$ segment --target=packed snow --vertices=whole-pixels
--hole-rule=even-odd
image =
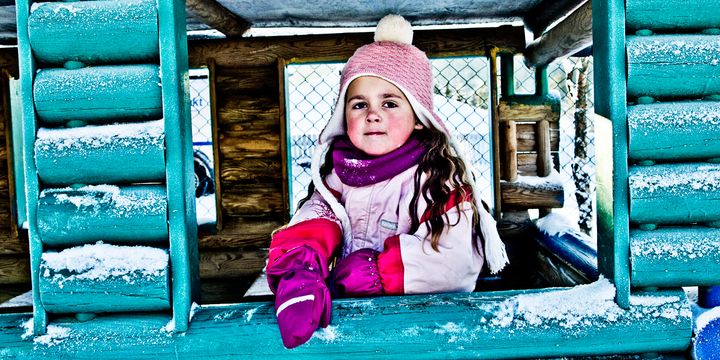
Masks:
[[[660,103],[648,105],[642,105],[630,106],[628,109],[628,126],[632,132],[642,130],[642,136],[654,135],[658,129],[672,128],[673,132],[693,133],[697,133],[698,129],[708,129],[708,131],[715,130],[720,123],[720,106],[717,102],[701,101],[693,101],[689,102],[680,102]]]
[[[687,231],[672,228],[662,228],[651,231],[633,231],[632,233],[630,246],[631,254],[638,255],[660,259],[681,259],[685,261],[691,261],[694,259],[713,255],[718,253],[720,246],[720,230],[712,228],[694,227]],[[682,237],[683,241],[677,241],[675,240]]]
[[[627,50],[629,61],[635,63],[666,64],[709,64],[716,67],[720,62],[720,44],[715,36],[693,35],[656,35],[651,37],[644,37],[630,36],[627,40]]]
[[[70,328],[49,324],[51,325],[47,325],[46,332],[44,335],[37,336],[32,339],[34,343],[51,347],[57,345],[70,336],[71,332]],[[26,339],[33,336],[34,326],[33,318],[31,318],[21,325],[25,330],[22,336],[22,339]]]
[[[92,149],[114,147],[144,149],[155,148],[164,146],[165,137],[164,130],[164,120],[157,120],[148,122],[105,125],[91,125],[74,128],[39,128],[35,145],[36,152],[47,152],[55,153],[62,151],[82,152]]]
[[[98,281],[110,278],[120,278],[131,283],[139,278],[165,276],[168,268],[169,255],[166,250],[144,246],[118,246],[98,242],[98,243],[69,248],[59,252],[44,252],[42,255],[41,272],[44,268],[43,276],[51,279],[61,287],[66,282],[81,280],[87,280]]]
[[[631,167],[628,181],[631,191],[636,192],[640,192],[652,194],[657,191],[664,193],[681,194],[688,193],[692,191],[716,191],[720,189],[720,165],[714,164],[670,164],[668,165],[639,166]]]

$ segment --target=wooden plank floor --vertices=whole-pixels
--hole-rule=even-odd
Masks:
[[[100,359],[107,358],[140,359],[280,357],[291,355],[295,358],[366,358],[407,356],[411,358],[496,358],[564,356],[680,351],[689,347],[691,335],[691,315],[685,294],[679,290],[633,295],[633,304],[629,310],[619,309],[612,299],[614,291],[609,294],[602,289],[587,288],[584,294],[606,293],[588,298],[573,289],[426,295],[364,299],[343,299],[333,301],[333,317],[330,327],[317,331],[307,344],[292,350],[284,349],[280,340],[272,303],[263,302],[200,306],[194,314],[189,330],[183,334],[172,334],[164,329],[170,321],[169,314],[125,314],[103,315],[86,322],[79,322],[73,318],[51,320],[48,335],[32,338],[23,324],[29,323],[30,314],[0,314],[0,359]]]

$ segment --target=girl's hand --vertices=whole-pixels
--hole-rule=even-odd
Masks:
[[[377,295],[383,294],[383,288],[378,268],[377,259],[380,252],[367,248],[353,252],[345,258],[339,261],[334,270],[335,286],[335,290],[340,296],[351,297],[357,297]]]

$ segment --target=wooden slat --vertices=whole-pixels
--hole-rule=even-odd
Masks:
[[[251,23],[232,12],[214,0],[185,0],[185,8],[206,24],[209,25],[229,37],[240,36],[247,31],[251,27]]]
[[[527,152],[536,151],[537,147],[537,140],[536,127],[534,123],[522,123],[516,124],[517,142],[517,150],[520,152]],[[559,148],[559,139],[560,133],[556,126],[551,125],[550,136],[550,147],[553,151],[557,151]]]
[[[693,30],[699,30],[713,28],[717,28],[720,23],[720,12],[711,10],[718,6],[716,0],[627,0],[625,4],[626,8],[626,15],[627,27],[632,30],[644,29],[657,30],[683,30],[677,32],[684,32],[689,33]]]
[[[583,49],[592,44],[592,2],[588,1],[572,13],[561,22],[552,28],[530,44],[528,46],[525,51],[525,58],[528,64],[537,67],[546,65],[559,58],[574,54],[576,52]]]
[[[686,102],[673,102],[628,106],[629,152],[630,158],[636,160],[670,160],[701,159],[716,158],[720,157],[720,127],[716,125],[720,122],[720,102],[700,101],[690,101]]]
[[[207,250],[200,253],[200,274],[202,279],[214,279],[238,277],[258,275],[265,266],[268,252],[266,249],[256,249],[254,250]]]
[[[502,200],[503,208],[525,209],[536,208],[559,208],[563,207],[564,201],[564,193],[562,184],[545,184],[540,186],[517,182],[512,183],[506,182],[501,182]]]
[[[519,175],[524,176],[537,176],[537,153],[518,153],[518,171]],[[554,151],[550,153],[553,160],[553,167],[557,168],[559,161],[559,153]]]
[[[0,68],[8,70],[11,75],[15,78],[18,78],[19,71],[18,66],[18,52],[17,48],[11,47],[0,48]]]
[[[229,182],[247,184],[265,184],[269,182],[276,182],[282,170],[280,161],[275,158],[259,158],[229,159],[225,158],[221,163],[221,167],[222,171],[221,175],[222,181]]]
[[[319,331],[304,345],[292,350],[292,358],[315,358],[319,356],[363,359],[380,356],[390,358],[434,358],[438,357],[488,359],[527,357],[550,357],[674,351],[682,351],[690,344],[692,332],[691,313],[687,299],[681,290],[633,294],[639,300],[627,310],[618,309],[611,298],[581,299],[594,309],[608,309],[579,315],[568,311],[560,320],[547,315],[547,303],[539,304],[546,296],[559,306],[579,300],[570,293],[555,289],[550,291],[497,292],[462,294],[445,294],[363,299],[342,299],[333,301],[331,328]],[[160,358],[186,358],[202,354],[202,358],[264,358],[285,357],[289,354],[280,341],[273,302],[259,302],[228,305],[202,306],[194,313],[191,326],[182,336],[169,336],[163,329],[170,320],[169,314],[100,315],[91,321],[79,322],[74,319],[56,319],[52,324],[68,331],[56,346],[44,346],[22,337],[25,330],[20,324],[26,323],[31,314],[0,315],[0,346],[8,358],[60,358],[97,359],[109,356],[125,359],[147,358],[148,354]]]
[[[277,58],[292,59],[300,59],[304,61],[343,61],[350,57],[358,47],[372,42],[372,34],[362,33],[363,34],[291,36],[264,38],[248,38],[233,40],[206,40],[190,41],[189,46],[190,67],[203,66],[208,58],[214,58],[218,66],[227,67],[260,66],[275,66]],[[498,28],[462,29],[433,31],[417,30],[414,36],[414,45],[427,52],[427,56],[459,56],[484,55],[485,49],[494,46],[514,54],[524,48],[524,31],[522,27],[505,26]]]
[[[225,157],[237,159],[254,158],[279,158],[280,154],[280,140],[278,136],[273,134],[250,136],[241,132],[234,132],[232,133],[223,133],[219,134],[219,142],[221,157]]]
[[[34,56],[41,61],[56,64],[61,64],[69,60],[80,61],[88,64],[101,63],[111,63],[152,62],[158,59],[159,40],[158,33],[158,15],[156,3],[152,1],[140,0],[129,0],[121,2],[104,1],[96,2],[78,2],[70,8],[61,3],[44,3],[33,10],[28,19],[28,33]]]
[[[0,284],[25,284],[30,283],[30,271],[29,256],[25,255],[11,255],[7,256],[0,256]]]
[[[154,120],[162,118],[162,106],[161,85],[158,77],[159,67],[155,65],[142,64],[140,65],[119,65],[90,67],[72,70],[58,69],[45,69],[37,73],[33,86],[34,103],[38,117],[43,121],[59,125],[71,120],[79,120],[87,122],[106,123],[116,122],[121,119],[139,120],[143,119]]]
[[[222,204],[223,210],[229,214],[238,215],[253,215],[270,214],[272,215],[279,214],[283,211],[282,204],[281,183],[272,188],[268,187],[244,187],[232,188],[227,185],[231,184],[224,183],[225,191],[222,197]]]
[[[223,248],[241,248],[254,247],[265,248],[269,246],[271,233],[284,224],[281,218],[276,218],[271,216],[259,217],[226,216],[223,231],[217,234],[210,234],[200,237],[199,244],[201,251]]]
[[[720,94],[720,66],[717,65],[720,60],[720,36],[702,35],[684,35],[628,36],[626,41],[627,51],[627,85],[628,95],[635,97],[645,96],[658,97],[689,97],[694,98],[716,94]]]
[[[279,120],[279,115],[278,98],[273,96],[251,95],[244,92],[238,92],[236,93],[220,93],[217,100],[218,114],[218,119],[221,133],[228,127],[226,126],[239,124],[244,127],[242,130],[254,129],[256,128],[271,129],[278,133],[277,125]],[[274,80],[266,79],[266,81],[276,81]]]
[[[47,185],[94,184],[101,184],[164,181],[165,177],[165,140],[163,124],[160,120],[146,123],[134,123],[87,127],[82,127],[83,134],[78,137],[76,129],[39,129],[35,146],[35,160],[39,178]]]
[[[9,225],[0,232],[0,255],[25,255],[29,253],[28,244],[26,236],[15,236],[10,233],[10,229]]]
[[[631,283],[635,286],[667,287],[677,286],[717,285],[720,278],[720,229],[699,227],[668,227],[650,231],[636,230],[630,230]]]
[[[276,67],[270,66],[265,67],[259,67],[217,68],[216,85],[218,94],[227,94],[232,92],[245,91],[254,95],[254,97],[261,96],[277,96],[278,90],[278,85],[277,81],[268,81],[271,79],[276,79],[278,75]]]
[[[637,223],[646,223],[687,224],[697,222],[705,222],[720,221],[720,206],[716,206],[720,200],[720,165],[703,163],[679,163],[648,166],[631,166],[629,172],[630,212],[630,219]]]

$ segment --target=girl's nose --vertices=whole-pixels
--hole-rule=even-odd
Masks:
[[[373,110],[369,112],[366,119],[366,122],[370,123],[375,122],[379,122],[381,119],[379,115],[376,111]]]

